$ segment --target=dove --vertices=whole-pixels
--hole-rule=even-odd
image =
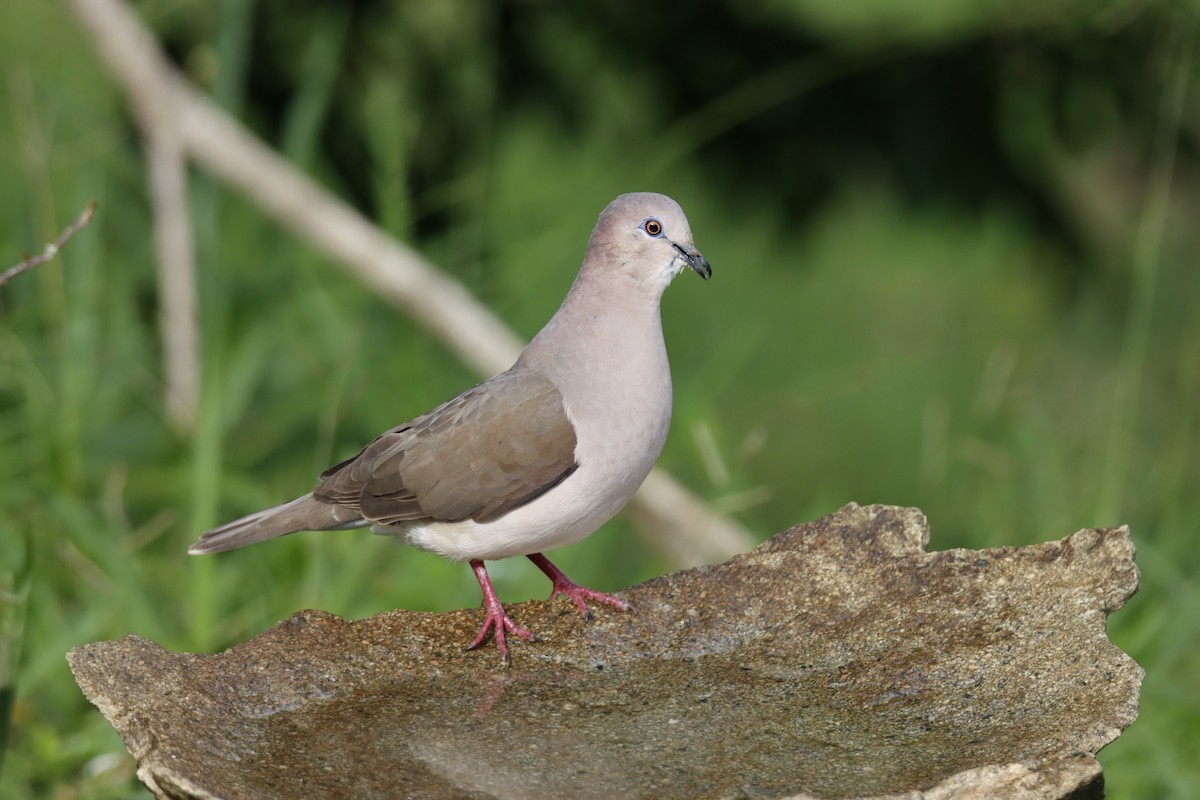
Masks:
[[[660,300],[671,281],[688,267],[707,281],[713,270],[697,248],[685,213],[672,198],[651,192],[617,196],[599,215],[578,274],[559,309],[508,369],[420,416],[386,431],[354,456],[323,471],[313,492],[209,530],[188,550],[192,554],[217,553],[296,532],[366,528],[471,567],[483,594],[484,623],[467,650],[479,648],[491,633],[504,662],[510,662],[506,634],[534,642],[537,637],[511,620],[493,588],[484,562],[526,555],[552,582],[550,600],[565,595],[590,619],[589,602],[629,610],[621,598],[575,584],[543,552],[575,543],[595,532],[629,501],[657,461],[666,439],[672,411],[672,383],[660,316]]]

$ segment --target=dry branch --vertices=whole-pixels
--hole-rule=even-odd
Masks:
[[[195,252],[188,198],[186,154],[173,116],[163,113],[158,94],[148,94],[134,101],[144,138],[155,233],[159,322],[165,383],[163,400],[167,420],[177,431],[189,433],[196,423],[200,389],[200,338],[198,328]]]

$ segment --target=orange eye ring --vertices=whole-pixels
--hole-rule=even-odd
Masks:
[[[658,219],[650,218],[645,220],[642,226],[643,230],[649,235],[653,237],[661,236],[663,232],[663,225]]]

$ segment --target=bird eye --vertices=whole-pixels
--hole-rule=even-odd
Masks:
[[[642,228],[647,234],[653,237],[660,237],[663,233],[663,225],[657,218],[648,218],[643,223]]]

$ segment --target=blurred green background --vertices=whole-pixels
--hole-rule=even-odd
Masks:
[[[1101,755],[1111,798],[1193,797],[1200,780],[1200,555],[1200,429],[1200,90],[1195,3],[774,0],[749,3],[377,2],[148,0],[136,7],[189,77],[310,174],[453,274],[526,337],[538,330],[570,284],[597,213],[618,192],[660,190],[679,199],[716,274],[709,285],[684,274],[664,299],[664,321],[676,384],[676,415],[662,464],[761,538],[854,501],[921,506],[931,520],[933,549],[1019,545],[1060,538],[1084,526],[1132,525],[1143,590],[1109,622],[1111,637],[1147,669],[1139,721]],[[74,686],[63,654],[81,643],[136,633],[172,648],[211,652],[242,641],[304,606],[358,618],[391,608],[443,610],[480,602],[470,570],[366,534],[301,535],[210,559],[186,558],[185,547],[209,525],[309,490],[316,473],[390,426],[464,389],[477,378],[413,323],[196,169],[190,183],[199,262],[204,383],[196,433],[179,436],[164,422],[149,201],[140,140],[122,96],[65,5],[47,1],[0,3],[0,270],[43,246],[94,197],[99,213],[58,259],[0,289],[0,565],[28,594],[23,636],[10,624],[0,656],[19,643],[20,657],[0,798],[144,798],[117,736]],[[672,568],[620,519],[555,558],[580,583],[611,590]],[[510,601],[545,595],[545,578],[516,560],[493,567],[499,593]]]

